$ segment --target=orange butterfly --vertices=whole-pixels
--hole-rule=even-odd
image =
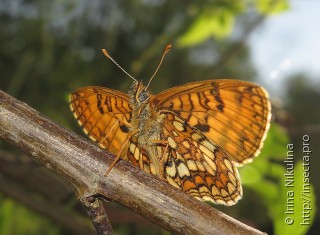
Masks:
[[[195,82],[171,88],[155,96],[149,93],[147,89],[150,83],[160,66],[165,55],[172,46],[168,45],[165,49],[158,67],[146,86],[129,75],[134,81],[128,94],[102,87],[92,86],[80,88],[70,95],[70,107],[79,124],[87,135],[100,146],[117,155],[116,162],[119,157],[130,162],[134,165],[165,180],[176,187],[199,199],[208,200],[218,204],[233,205],[242,197],[242,188],[237,167],[251,161],[259,152],[268,130],[271,116],[271,109],[267,92],[261,87],[252,83],[235,80],[212,80]],[[104,49],[104,54],[123,70]]]

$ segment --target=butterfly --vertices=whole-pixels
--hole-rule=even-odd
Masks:
[[[70,95],[70,107],[79,124],[88,136],[101,147],[106,149],[118,156],[113,164],[120,158],[130,162],[145,171],[155,175],[166,181],[173,186],[201,200],[210,201],[217,204],[234,205],[242,196],[242,187],[237,167],[249,162],[259,153],[269,127],[271,115],[271,109],[268,94],[265,89],[253,83],[242,81],[225,79],[194,82],[168,89],[156,95],[152,95],[148,90],[151,81],[158,70],[166,54],[172,46],[168,45],[165,49],[158,67],[146,86],[131,76],[114,61],[107,51],[103,49],[103,53],[134,80],[128,94],[112,89],[96,86],[81,87]]]

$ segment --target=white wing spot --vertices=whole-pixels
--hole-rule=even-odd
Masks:
[[[186,140],[185,139],[182,143],[182,144],[185,148],[190,149],[190,145],[188,141]]]
[[[201,186],[199,189],[199,190],[201,193],[205,192],[209,192],[210,194],[210,189],[209,191],[208,187],[204,186]]]
[[[166,169],[166,173],[171,177],[175,177],[176,173],[176,168],[174,162],[171,166],[167,166]]]
[[[229,193],[231,194],[232,193],[236,190],[234,185],[230,183],[227,184],[227,185]]]
[[[199,147],[201,151],[211,159],[214,160],[215,158],[214,153],[203,145],[201,144]]]
[[[221,189],[221,195],[224,197],[229,196],[229,194],[225,189]]]
[[[166,116],[166,114],[163,114],[163,113],[159,115],[157,119],[158,122],[161,123],[162,123]]]
[[[89,133],[87,129],[83,128],[84,133],[87,135],[89,134],[87,133]],[[81,122],[78,121],[79,125]],[[81,123],[81,125],[82,125],[82,124]],[[89,135],[89,137],[90,137],[90,136]]]
[[[89,138],[93,141],[96,142],[97,139],[94,137],[89,135]],[[85,134],[87,134],[88,136],[88,131],[84,129]]]
[[[178,135],[179,134],[175,131],[172,131],[173,135],[177,137]]]
[[[190,172],[188,168],[184,163],[180,163],[177,168],[178,169],[178,173],[181,178],[184,176],[190,176]]]
[[[174,149],[176,149],[177,145],[177,143],[170,137],[168,137],[168,140],[167,138],[169,146]]]
[[[233,173],[234,171],[232,165],[230,161],[226,159],[224,159],[224,162],[227,167],[229,171]]]
[[[215,150],[215,146],[209,141],[203,141],[202,144],[211,151],[213,152]]]
[[[134,154],[133,154],[136,160],[139,161],[140,157],[140,153],[139,148],[135,148]]]
[[[78,119],[79,115],[76,115],[78,114],[74,112],[74,110],[72,110],[73,112],[73,116],[76,118],[74,119]],[[78,122],[79,124],[79,119]]]
[[[188,160],[187,162],[187,166],[190,170],[195,171],[199,170],[198,169],[196,163],[192,160]]]
[[[177,130],[181,132],[182,131],[184,130],[183,124],[182,123],[177,121],[173,121],[173,125]]]
[[[197,141],[201,139],[201,136],[197,133],[196,132],[191,135],[191,136],[193,140]]]
[[[153,163],[150,163],[150,172],[155,175],[157,175],[157,172],[156,171]]]
[[[134,153],[136,146],[136,145],[132,143],[131,142],[130,147],[129,149],[132,154]]]
[[[228,176],[230,181],[231,181],[232,184],[236,185],[237,183],[236,184],[236,179],[234,175],[235,174],[233,174],[230,172],[228,172]]]
[[[203,165],[209,174],[210,173],[211,175],[215,175],[215,173],[211,167],[209,166],[207,162],[204,162],[202,163]]]
[[[196,164],[199,170],[201,171],[205,171],[205,168],[201,162],[197,161],[196,160]]]
[[[212,194],[215,195],[220,195],[220,191],[218,189],[214,184],[211,189]]]
[[[177,188],[181,189],[181,188],[171,177],[167,177],[166,180],[172,185]]]
[[[100,145],[98,146],[104,149],[106,149],[106,147],[102,144],[101,143],[97,145]]]
[[[177,153],[176,151],[177,159],[182,159],[183,157],[182,156],[178,151]]]
[[[216,165],[212,160],[212,159],[205,155],[203,156],[206,162],[215,173],[217,166]],[[214,173],[213,175],[215,175]]]

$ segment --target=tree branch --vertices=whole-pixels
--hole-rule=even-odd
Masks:
[[[105,208],[103,205],[103,201],[97,197],[93,196],[89,196],[81,199],[82,204],[86,207],[89,215],[92,219],[92,222],[94,225],[98,234],[101,235],[112,235],[114,234]]]
[[[128,162],[120,160],[105,178],[103,174],[114,159],[113,155],[72,132],[47,119],[38,112],[25,104],[0,91],[0,138],[31,155],[34,159],[60,176],[71,184],[80,200],[87,197],[97,195],[117,201],[143,216],[152,222],[164,228],[177,234],[264,234],[234,219],[180,191],[171,186],[166,182],[133,166]]]

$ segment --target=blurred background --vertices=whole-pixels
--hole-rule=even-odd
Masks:
[[[319,234],[320,216],[316,200],[320,194],[319,176],[320,100],[320,55],[319,30],[313,26],[320,21],[320,1],[278,0],[234,1],[228,0],[192,1],[140,0],[133,1],[77,0],[0,0],[0,89],[21,100],[63,126],[82,134],[69,109],[68,95],[77,88],[89,85],[98,85],[127,92],[132,81],[101,53],[101,48],[106,48],[116,61],[133,76],[146,82],[154,71],[165,45],[171,43],[173,47],[167,56],[150,88],[155,93],[173,86],[193,81],[222,78],[230,78],[255,82],[265,87],[269,92],[273,108],[273,119],[267,139],[260,155],[253,163],[241,168],[240,172],[244,188],[244,198],[234,207],[213,206],[233,217],[268,234]],[[77,201],[72,191],[66,183],[21,152],[0,141],[0,235],[31,234],[95,234],[86,213]],[[115,234],[170,234],[115,202],[106,204]],[[303,202],[301,196],[303,186],[302,147],[304,135],[309,135],[311,152],[310,165],[311,184],[310,189],[311,205],[309,225],[302,225]],[[284,186],[285,165],[284,160],[288,153],[287,144],[294,144],[295,174],[293,225],[285,224],[288,189]]]

